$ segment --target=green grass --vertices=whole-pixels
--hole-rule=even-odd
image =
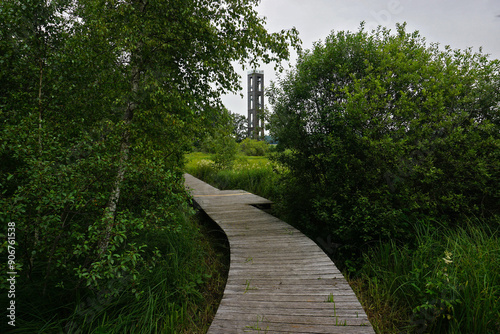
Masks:
[[[259,195],[269,199],[273,200],[277,194],[278,184],[278,175],[273,172],[273,167],[266,156],[238,156],[235,161],[231,169],[217,169],[215,165],[208,154],[196,152],[187,155],[186,171],[194,176],[199,178],[221,190],[234,189],[242,189]]]
[[[416,226],[417,246],[413,248],[398,245],[394,242],[382,244],[365,255],[365,266],[362,271],[361,279],[353,280],[357,291],[367,309],[371,322],[379,333],[404,333],[500,333],[500,242],[497,233],[481,226],[480,222],[475,222],[466,228],[431,230],[423,224]]]
[[[236,165],[240,164],[245,164],[249,167],[261,167],[265,166],[269,163],[269,159],[265,156],[253,156],[237,155],[236,160]],[[187,162],[186,164],[186,168],[188,171],[196,168],[198,164],[202,161],[212,161],[211,159],[212,155],[208,153],[198,152],[194,152],[186,155],[185,157]]]

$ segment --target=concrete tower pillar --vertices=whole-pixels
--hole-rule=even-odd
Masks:
[[[256,139],[264,138],[264,71],[253,70],[248,72],[248,137]]]

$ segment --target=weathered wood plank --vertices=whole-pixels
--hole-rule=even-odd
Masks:
[[[272,294],[259,293],[258,290],[253,290],[250,285],[248,292],[240,291],[224,291],[223,299],[231,300],[239,300],[243,302],[248,301],[263,301],[276,302],[297,303],[301,302],[314,303],[320,303],[331,304],[332,309],[339,301],[349,301],[356,302],[357,300],[356,296],[350,293],[350,291],[325,293],[314,294],[306,291],[302,294],[281,294],[277,291]],[[330,294],[332,294],[335,302],[329,303]]]
[[[215,319],[209,330],[210,332],[219,333],[284,333],[307,334],[311,333],[324,334],[340,333],[345,334],[358,334],[373,333],[373,330],[369,324],[365,326],[360,325],[354,326],[348,325],[347,327],[340,324],[333,326],[327,326],[319,324],[296,324],[274,323],[267,321],[265,317],[266,316],[256,315],[254,320],[244,322],[242,321],[233,321],[225,319]]]
[[[354,325],[359,326],[363,324],[367,325],[367,319],[358,317],[354,314],[351,316],[340,316],[337,312],[333,312],[327,315],[301,315],[301,316],[282,314],[275,314],[264,312],[263,311],[261,321],[266,323],[287,324],[293,324],[308,325],[312,324],[317,325],[325,325],[332,327],[340,325],[344,326],[348,325],[352,326]],[[220,319],[224,319],[229,321],[234,320],[235,316],[237,316],[238,321],[250,323],[256,320],[256,316],[252,314],[242,313],[221,312],[219,316]]]
[[[336,308],[333,314],[331,308],[326,309],[308,308],[296,308],[292,309],[288,308],[282,308],[261,307],[257,310],[263,314],[272,315],[292,315],[296,317],[306,316],[327,317],[336,316],[348,318],[352,318],[361,319],[364,317],[364,321],[368,320],[365,314],[359,314],[355,307],[349,308]],[[226,308],[223,310],[221,310],[221,314],[227,314],[232,316],[237,319],[242,312],[238,310],[230,308]]]
[[[327,303],[320,303],[303,301],[292,303],[285,301],[245,301],[245,308],[241,308],[241,302],[235,299],[227,298],[229,299],[223,299],[219,307],[220,312],[223,312],[229,309],[241,312],[253,313],[258,312],[261,310],[272,308],[278,310],[287,310],[291,314],[305,309],[322,311],[327,312],[333,312],[334,305]],[[336,310],[351,310],[355,312],[359,312],[360,316],[362,314],[359,310],[359,302],[350,300],[342,300],[341,297],[335,307]]]
[[[208,214],[226,233],[230,246],[230,268],[223,298],[208,333],[344,333],[349,334],[374,333],[365,313],[352,290],[340,272],[327,256],[315,243],[293,227],[253,206],[257,204],[268,205],[272,203],[266,199],[241,190],[221,191],[187,174],[185,178],[186,184],[191,190],[196,204]]]

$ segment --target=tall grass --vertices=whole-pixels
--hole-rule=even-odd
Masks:
[[[259,195],[272,200],[278,195],[278,175],[272,171],[274,167],[266,157],[239,157],[234,164],[231,169],[218,169],[216,165],[206,156],[198,153],[189,156],[189,161],[186,168],[187,172],[222,190],[231,189],[242,189]]]
[[[105,298],[103,292],[86,290],[78,291],[64,291],[57,289],[48,292],[48,297],[41,296],[34,285],[20,287],[18,302],[20,312],[15,328],[8,328],[13,333],[132,333],[143,334],[160,333],[164,334],[177,333],[205,333],[215,313],[224,289],[227,261],[224,257],[227,252],[217,248],[221,242],[213,237],[213,226],[198,216],[187,218],[180,225],[166,230],[150,231],[138,237],[146,241],[151,249],[160,248],[164,256],[140,284],[144,292],[138,300],[131,291],[135,288],[131,285],[128,290],[121,295],[113,298]]]
[[[384,333],[400,333],[401,329],[413,333],[500,333],[500,241],[497,233],[479,223],[471,224],[465,228],[435,230],[423,224],[415,226],[417,241],[416,247],[401,246],[393,242],[380,245],[365,256],[365,265],[362,271],[362,279],[358,282],[358,291],[368,306],[368,311],[375,328]]]

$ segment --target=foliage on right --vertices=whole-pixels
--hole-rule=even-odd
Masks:
[[[469,217],[476,217],[496,228],[500,220],[500,116],[500,62],[480,53],[441,48],[433,44],[428,46],[418,32],[408,33],[404,24],[398,26],[394,35],[385,27],[367,33],[362,25],[358,32],[336,32],[299,55],[297,66],[272,86],[268,94],[275,113],[270,116],[270,133],[279,143],[275,159],[285,166],[283,177],[285,212],[290,222],[295,222],[311,234],[326,236],[338,246],[338,254],[352,257],[372,241],[392,239],[407,242],[413,239],[408,227],[413,223],[428,219],[449,226],[463,225]]]

